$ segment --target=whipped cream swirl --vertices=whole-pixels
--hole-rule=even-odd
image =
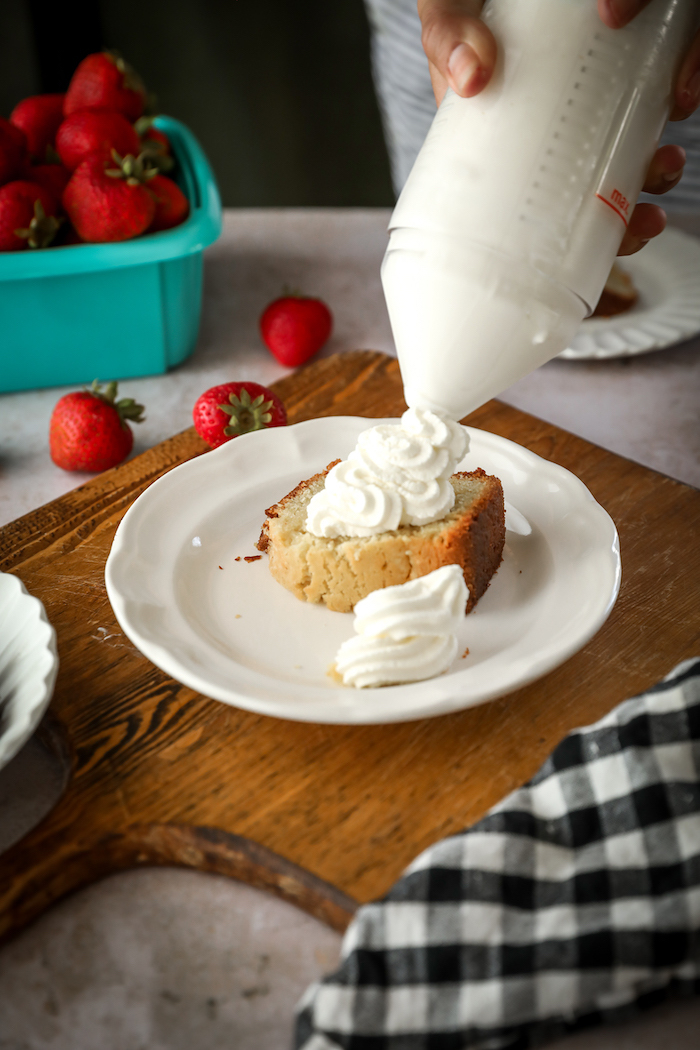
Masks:
[[[360,433],[355,449],[346,460],[336,465],[326,477],[325,488],[312,498],[307,509],[306,529],[315,535],[330,538],[342,536],[368,536],[395,529],[402,525],[422,525],[443,518],[454,505],[455,493],[449,479],[468,447],[467,432],[461,425],[427,410],[411,408],[404,413],[399,424],[378,425]]]
[[[355,605],[355,636],[342,644],[336,656],[335,668],[345,684],[359,688],[422,680],[436,676],[448,668],[456,656],[458,645],[456,633],[464,617],[469,593],[460,566],[448,564],[420,578],[372,592]]]

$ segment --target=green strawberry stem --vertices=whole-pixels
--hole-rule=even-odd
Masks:
[[[142,141],[142,150],[140,157],[145,159],[162,173],[167,173],[173,169],[175,163],[173,157],[169,155],[162,142],[150,137],[149,133],[154,123],[154,117],[144,115],[135,122],[134,128]]]
[[[115,401],[118,385],[117,381],[110,381],[102,391],[100,382],[95,378],[89,392],[106,403],[112,405],[118,412],[120,419],[124,424],[127,420],[138,423],[144,421],[144,406],[138,403],[132,398],[125,398]]]
[[[144,115],[139,117],[134,124],[134,129],[139,137],[143,137],[152,126],[155,118],[152,116]]]
[[[260,394],[253,400],[246,388],[242,388],[239,398],[233,393],[228,396],[230,404],[217,406],[232,418],[229,425],[224,428],[224,434],[228,437],[236,436],[265,428],[271,422],[272,416],[270,412],[272,405],[272,400],[264,400],[264,395]]]
[[[106,168],[105,173],[108,177],[124,179],[131,186],[144,184],[158,174],[158,169],[150,164],[150,157],[147,151],[140,153],[138,157],[128,154],[124,157],[120,156],[113,148],[111,154],[117,168]]]
[[[64,219],[46,215],[41,201],[37,199],[34,206],[34,215],[30,222],[29,227],[14,230],[15,235],[23,239],[27,239],[29,248],[33,249],[40,248],[45,248],[51,245]]]
[[[142,141],[143,149],[140,156],[153,165],[156,171],[162,174],[165,174],[173,170],[175,164],[174,160],[165,150],[162,145],[146,138]]]

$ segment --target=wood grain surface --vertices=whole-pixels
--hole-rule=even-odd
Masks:
[[[66,893],[113,871],[142,864],[179,864],[228,874],[279,893],[339,929],[346,925],[356,903],[382,895],[421,849],[477,820],[491,805],[529,777],[560,738],[573,727],[593,721],[622,700],[657,681],[681,659],[700,653],[700,493],[494,400],[469,417],[468,423],[511,439],[575,472],[616,521],[621,539],[623,578],[620,598],[608,622],[583,650],[544,678],[508,696],[473,709],[428,720],[383,726],[331,726],[294,723],[256,715],[212,701],[173,681],[146,660],[118,628],[105,592],[104,566],[117,525],[128,506],[157,476],[206,449],[193,430],[188,430],[0,530],[0,570],[15,572],[43,602],[58,634],[60,669],[50,712],[69,742],[72,767],[68,786],[57,806],[30,834],[0,857],[0,936],[9,936]],[[405,408],[397,362],[369,350],[324,359],[275,384],[293,422],[321,415],[397,416]]]

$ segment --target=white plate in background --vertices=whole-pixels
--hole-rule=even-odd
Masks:
[[[639,295],[637,303],[624,313],[608,318],[590,318],[584,321],[571,344],[558,357],[569,360],[604,359],[638,354],[669,347],[697,335],[700,331],[700,239],[670,227],[636,253],[619,259],[617,264],[630,275]]]
[[[470,649],[467,658],[457,658],[447,674],[422,682],[359,691],[332,683],[326,672],[342,642],[353,635],[353,617],[300,601],[270,577],[265,556],[251,563],[266,508],[335,458],[347,456],[363,428],[384,421],[353,417],[328,417],[247,434],[178,467],[153,483],[134,503],[119,526],[106,567],[107,591],[118,621],[132,642],[156,665],[178,681],[209,697],[266,715],[312,722],[358,724],[416,719],[463,709],[509,692],[546,673],[580,649],[604,623],[615,602],[621,578],[617,532],[610,517],[572,473],[503,438],[469,428],[471,448],[459,469],[483,468],[501,478],[507,501],[531,523],[531,534],[507,531],[504,561],[475,610],[464,620],[458,652]]]
[[[55,632],[48,620],[42,602],[28,593],[18,576],[0,572],[0,768],[7,764],[33,734],[50,701],[55,683],[58,666]]]

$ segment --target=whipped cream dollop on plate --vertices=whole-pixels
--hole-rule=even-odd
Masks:
[[[460,424],[427,410],[412,408],[404,412],[399,424],[384,424],[372,427],[360,433],[356,447],[345,460],[333,467],[326,477],[325,487],[312,498],[307,509],[306,530],[317,536],[331,538],[342,536],[368,536],[395,529],[402,525],[423,525],[443,518],[454,505],[455,493],[449,479],[468,448],[467,431]]]
[[[399,585],[376,590],[356,604],[354,628],[357,635],[342,644],[335,659],[334,669],[345,685],[363,688],[423,680],[441,674],[452,664],[458,649],[457,632],[464,618],[469,592],[459,565],[446,565],[426,575]]]

